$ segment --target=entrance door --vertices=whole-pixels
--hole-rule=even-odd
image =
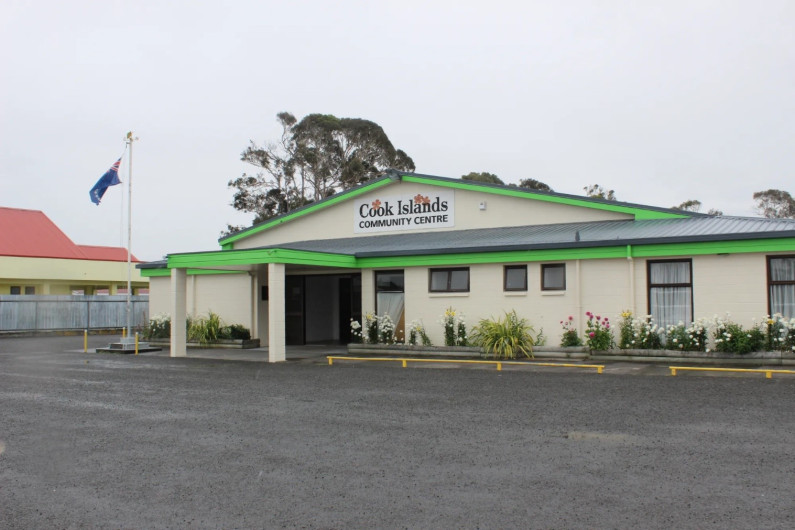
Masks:
[[[288,275],[285,279],[285,337],[287,345],[305,345],[305,277]]]
[[[394,270],[390,271],[375,271],[376,291],[376,316],[388,315],[392,321],[395,327],[395,338],[399,341],[405,341],[404,294],[404,270]]]

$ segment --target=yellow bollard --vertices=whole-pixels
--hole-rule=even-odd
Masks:
[[[405,368],[407,367],[407,362],[404,358],[402,361],[402,367]]]
[[[135,355],[138,355],[139,340],[139,336],[137,331],[135,334]]]
[[[126,336],[126,328],[122,328],[122,338],[125,338]]]
[[[87,329],[84,329],[84,353],[87,353],[87,344],[88,338]]]
[[[598,366],[597,368],[597,372],[598,374],[602,374],[603,372],[603,366]]]
[[[502,369],[502,363],[497,363],[497,371],[501,371]]]
[[[330,366],[334,364],[333,363],[332,357],[328,357],[328,363]]]

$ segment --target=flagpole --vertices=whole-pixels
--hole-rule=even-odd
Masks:
[[[126,337],[129,342],[132,336],[132,318],[131,303],[132,289],[131,285],[132,281],[131,238],[132,230],[131,226],[132,220],[132,162],[133,142],[138,138],[133,136],[131,131],[127,133],[126,142],[129,148],[128,185],[128,224],[127,257],[127,280],[126,313]]]

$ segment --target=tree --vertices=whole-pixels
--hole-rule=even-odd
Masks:
[[[496,175],[491,173],[485,172],[470,172],[470,173],[461,177],[462,180],[466,180],[485,183],[494,184],[504,185],[504,182]]]
[[[407,171],[415,170],[413,160],[404,152],[394,147],[381,127],[374,122],[357,118],[338,118],[332,115],[311,114],[298,121],[291,113],[283,112],[276,115],[283,131],[277,141],[261,146],[251,141],[241,155],[241,160],[257,168],[256,174],[245,174],[228,182],[229,188],[235,189],[232,205],[235,209],[255,214],[255,224],[368,181],[390,168]],[[228,225],[226,234],[238,228]]]
[[[766,218],[795,218],[795,199],[793,199],[789,192],[773,189],[753,193],[753,198],[756,202],[755,209]]]
[[[597,184],[592,185],[582,188],[585,190],[588,197],[613,201],[617,201],[614,190],[605,190],[601,185]]]
[[[722,216],[724,215],[723,211],[717,209],[711,208],[713,209],[708,210],[707,215],[716,216]]]
[[[522,188],[544,191],[554,191],[547,184],[537,180],[531,178],[521,179],[518,186]]]
[[[672,206],[671,209],[686,211],[693,212],[698,212],[703,204],[698,200],[687,200],[676,206]]]

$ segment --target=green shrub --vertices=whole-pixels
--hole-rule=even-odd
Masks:
[[[463,316],[451,307],[449,307],[442,317],[441,323],[444,328],[445,346],[467,346],[468,340],[466,326]]]
[[[199,317],[191,320],[187,333],[189,341],[198,342],[203,345],[216,342],[218,341],[222,325],[221,320],[218,314],[209,311],[207,317]]]
[[[689,351],[706,351],[707,347],[708,335],[707,324],[702,318],[686,326],[682,323],[675,325],[669,326],[665,335],[665,348],[670,350]]]
[[[767,342],[767,338],[764,332],[757,326],[753,326],[746,330],[739,324],[727,319],[716,318],[713,334],[715,341],[715,347],[716,351],[739,354],[746,354],[755,351],[759,351],[763,350]]]
[[[592,351],[605,351],[611,349],[614,344],[613,336],[609,321],[607,317],[603,318],[590,312],[585,312],[588,319],[586,326],[586,346]]]
[[[157,315],[149,320],[148,324],[144,328],[141,335],[146,339],[161,339],[170,338],[171,320],[169,315]]]
[[[633,318],[631,311],[625,311],[621,313],[622,320],[619,324],[619,348],[626,349],[661,349],[663,346],[663,330],[655,324],[650,314],[643,317]]]
[[[408,340],[408,344],[413,345],[417,345],[419,340],[423,346],[431,346],[432,344],[431,340],[427,334],[423,324],[419,321],[415,320],[409,323]]]
[[[774,314],[773,316],[766,319],[767,343],[767,348],[771,351],[795,352],[795,318],[788,319],[779,314]]]
[[[532,350],[535,340],[532,334],[534,330],[525,319],[518,317],[515,311],[506,314],[503,319],[482,319],[473,330],[471,339],[474,343],[484,348],[486,355],[496,358],[515,359],[518,355],[533,358]]]
[[[560,346],[563,347],[578,347],[583,345],[582,341],[576,328],[574,325],[574,317],[570,315],[566,321],[559,321],[563,329]]]
[[[244,326],[240,324],[235,324],[221,327],[218,338],[226,340],[250,340],[251,336],[250,331]]]

